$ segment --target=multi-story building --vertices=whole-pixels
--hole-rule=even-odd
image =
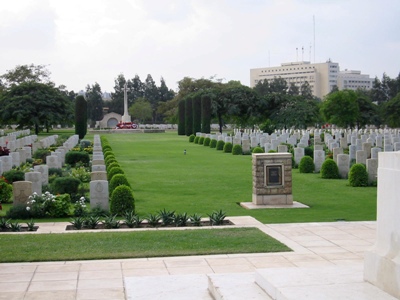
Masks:
[[[324,63],[311,63],[307,61],[284,63],[277,67],[271,67],[251,69],[250,72],[250,86],[253,87],[260,81],[265,80],[271,81],[275,78],[282,78],[286,80],[289,87],[292,82],[299,88],[307,81],[309,84],[314,96],[323,99],[336,85],[340,90],[345,88],[352,89],[362,88],[371,89],[373,79],[369,79],[369,75],[363,75],[358,71],[346,71],[340,73],[339,64],[329,60]],[[350,79],[353,82],[357,80],[357,84],[349,84]],[[370,85],[366,85],[366,81],[371,82]]]
[[[354,90],[359,89],[365,89],[367,90],[372,89],[373,85],[374,79],[369,77],[369,75],[363,74],[361,74],[361,71],[349,70],[345,69],[347,70],[341,71],[339,73],[337,79],[337,85],[340,90],[345,89],[350,89]]]

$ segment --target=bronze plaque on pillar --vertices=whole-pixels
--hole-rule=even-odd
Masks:
[[[282,165],[269,165],[267,166],[266,167],[265,173],[266,179],[265,177],[266,186],[268,187],[281,186],[283,185],[282,176]]]

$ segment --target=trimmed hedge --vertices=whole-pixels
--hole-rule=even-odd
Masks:
[[[233,144],[230,142],[228,142],[224,144],[223,151],[225,153],[232,153]]]
[[[70,165],[74,167],[77,163],[81,163],[87,166],[89,165],[90,158],[88,153],[83,151],[69,151],[65,156],[65,163]]]
[[[57,194],[68,194],[73,195],[78,193],[78,188],[81,182],[79,179],[72,177],[57,177],[52,183],[54,191]]]
[[[252,149],[252,153],[264,153],[264,152],[263,148],[259,147],[256,147]]]
[[[222,140],[218,140],[216,146],[216,150],[220,150],[222,151],[224,147],[225,142]]]
[[[210,146],[209,144],[210,148],[216,148],[217,144],[217,140],[216,139],[212,139],[210,142]]]
[[[315,168],[313,160],[310,156],[304,156],[301,160],[299,164],[299,172],[302,173],[313,173]]]
[[[339,170],[337,164],[334,160],[330,159],[326,159],[323,163],[320,170],[321,174],[321,177],[325,179],[339,179],[340,177]]]
[[[133,214],[135,210],[135,206],[133,194],[131,188],[125,185],[121,185],[117,187],[116,187],[111,195],[110,212],[114,215],[124,216],[127,212],[133,212]]]
[[[210,146],[211,139],[208,137],[207,136],[204,140],[204,141],[203,145],[208,147],[209,146]]]
[[[204,143],[205,138],[204,137],[200,137],[198,143],[199,145],[203,145]]]
[[[350,186],[355,187],[363,187],[368,186],[368,174],[366,168],[364,164],[356,163],[351,168],[349,172],[349,182]]]
[[[189,141],[190,143],[194,142],[195,136],[196,135],[192,134],[189,136]]]
[[[131,187],[125,175],[123,174],[115,174],[112,178],[109,185],[109,194],[111,195],[113,191],[114,191],[116,187],[123,185],[130,187]]]
[[[194,143],[196,144],[200,143],[199,142],[200,137],[198,136],[197,135],[194,139]]]
[[[241,145],[237,144],[233,146],[232,150],[232,154],[235,155],[241,155],[243,154],[242,147]]]
[[[108,170],[107,175],[108,181],[112,181],[110,180],[112,179],[114,175],[119,174],[124,174],[123,170],[119,167],[114,167]]]

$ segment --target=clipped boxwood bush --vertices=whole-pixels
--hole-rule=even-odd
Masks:
[[[49,176],[50,176],[54,175],[58,177],[62,177],[63,176],[63,172],[62,169],[58,168],[49,168],[48,171]]]
[[[116,167],[120,168],[121,167],[118,162],[114,161],[112,162],[106,166],[107,171],[108,170],[111,170],[112,168]]]
[[[22,171],[14,169],[11,169],[11,170],[4,172],[2,176],[4,177],[9,184],[11,184],[16,181],[24,181],[25,179],[25,173]]]
[[[77,163],[81,163],[84,165],[88,166],[89,164],[90,158],[88,153],[83,151],[68,151],[65,157],[65,163],[70,165],[74,167]]]
[[[33,157],[35,159],[41,159],[43,162],[46,161],[46,157],[50,155],[51,155],[51,151],[47,149],[39,149],[34,152]]]
[[[299,166],[299,172],[302,173],[313,173],[315,168],[313,160],[310,156],[304,156],[301,160]]]
[[[210,148],[216,148],[217,144],[217,140],[216,139],[212,139],[210,142],[210,146],[209,144]]]
[[[305,146],[304,151],[305,156],[310,156],[312,159],[314,156],[314,149],[311,147],[306,147]]]
[[[365,165],[360,163],[355,163],[351,168],[349,172],[349,182],[350,186],[355,187],[363,187],[368,186],[368,174]]]
[[[199,146],[200,145],[203,145],[204,143],[205,138],[204,137],[200,137],[198,141]]]
[[[131,187],[125,175],[123,174],[115,174],[112,178],[109,184],[109,190],[110,196],[115,189],[115,188],[121,185],[125,185],[129,187]]]
[[[232,153],[233,144],[231,142],[227,142],[224,144],[223,151],[225,153]]]
[[[232,154],[235,155],[241,155],[243,154],[242,147],[241,145],[237,144],[233,146],[232,150]]]
[[[78,193],[78,188],[81,182],[80,180],[74,177],[59,177],[53,180],[53,188],[55,193],[58,194],[65,194],[74,195]]]
[[[205,146],[209,146],[211,141],[212,140],[208,137],[207,136],[204,140],[203,146],[204,145]]]
[[[117,162],[116,158],[114,156],[110,156],[106,158],[105,157],[104,161],[106,165],[109,165],[114,162]]]
[[[216,146],[216,150],[223,150],[225,142],[222,140],[218,140]]]
[[[197,135],[194,139],[194,143],[196,144],[200,143],[199,142],[200,137],[198,136]]]
[[[131,188],[125,185],[121,185],[117,187],[116,187],[111,195],[110,212],[114,215],[124,216],[127,212],[133,212],[133,214],[135,210],[135,206],[133,194]]]
[[[252,149],[252,153],[264,153],[264,152],[263,148],[259,147],[256,147]]]
[[[330,159],[326,159],[322,164],[320,172],[321,172],[321,177],[325,179],[336,179],[340,178],[339,171],[337,164],[334,160]]]
[[[114,175],[119,174],[124,174],[123,170],[119,167],[114,167],[110,169],[109,169],[107,173],[108,182],[109,181],[113,178]]]
[[[190,143],[194,142],[195,136],[196,135],[192,134],[189,136],[189,141]]]
[[[111,156],[112,157],[114,157],[114,155],[113,151],[109,150],[105,151],[103,151],[103,153],[104,159],[105,159]]]
[[[107,152],[108,151],[112,151],[112,150],[111,146],[107,143],[108,144],[103,144],[102,147],[103,153]]]

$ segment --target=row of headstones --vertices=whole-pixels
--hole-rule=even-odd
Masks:
[[[30,195],[35,192],[39,195],[43,194],[42,193],[42,186],[48,184],[49,168],[61,168],[65,161],[65,153],[73,148],[79,141],[78,135],[74,135],[69,138],[61,147],[57,147],[56,153],[46,157],[46,164],[39,165],[35,166],[32,172],[25,172],[25,181],[17,181],[13,183],[13,188],[14,204],[24,204],[27,202]],[[45,139],[49,139],[46,143],[54,142],[48,146],[50,146],[56,142],[57,136],[52,136]]]
[[[0,146],[8,148],[10,151],[14,151],[19,148],[21,148],[28,145],[32,145],[33,142],[37,140],[37,136],[36,135],[32,135],[26,136],[19,138],[18,139],[16,135],[11,135],[13,136],[6,136],[0,137]]]
[[[378,134],[378,135],[373,134],[369,135],[365,134],[360,136],[354,135],[346,135],[343,137],[339,135],[334,137],[330,134],[326,134],[324,140],[325,143],[330,150],[336,147],[348,148],[348,145],[358,146],[357,147],[360,151],[363,143],[368,143],[374,146],[381,148],[386,152],[395,151],[400,151],[400,136],[387,134],[388,135],[382,135]]]
[[[12,148],[15,149],[11,151],[8,156],[0,156],[0,175],[7,171],[11,170],[13,166],[19,166],[24,163],[25,163],[27,159],[32,159],[32,149],[30,144],[38,138],[35,134],[31,136],[26,136],[16,140],[9,142],[7,141],[8,144],[18,142],[18,149]],[[3,143],[4,139],[0,138]],[[14,139],[17,136],[13,135]]]
[[[102,149],[100,137],[99,135],[94,135],[93,148],[93,152],[91,164],[91,171],[90,192],[90,204],[92,208],[98,207],[104,210],[109,211],[109,188],[108,184],[106,168],[103,154]]]

